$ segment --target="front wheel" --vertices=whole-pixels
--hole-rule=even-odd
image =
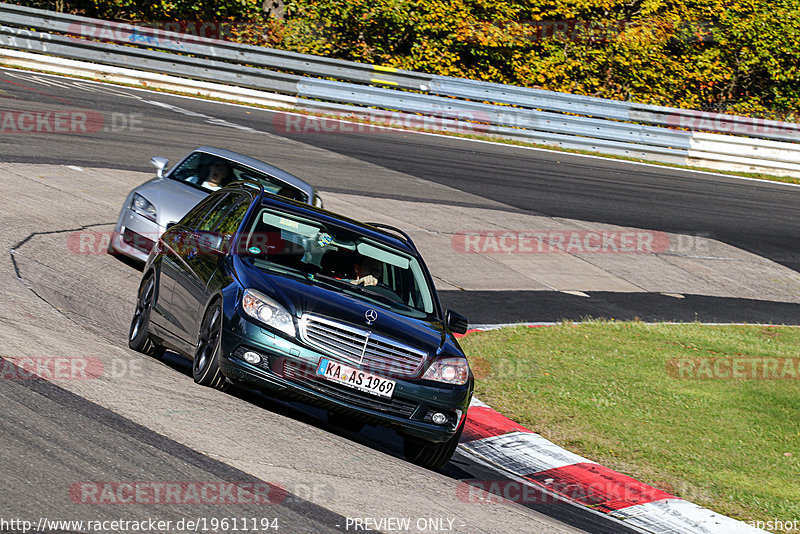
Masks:
[[[136,307],[131,323],[129,331],[128,345],[132,349],[153,356],[160,356],[164,351],[163,347],[154,342],[148,331],[150,316],[155,300],[156,287],[154,274],[150,274],[141,286]]]
[[[445,467],[449,462],[458,445],[464,428],[465,420],[464,420],[455,435],[445,442],[439,443],[433,443],[424,441],[414,438],[408,436],[404,438],[404,454],[406,459],[410,462],[430,470],[438,471]]]
[[[222,312],[221,303],[216,302],[206,312],[202,321],[192,367],[194,381],[199,384],[221,390],[225,389],[226,381],[219,368],[219,355],[221,348]]]

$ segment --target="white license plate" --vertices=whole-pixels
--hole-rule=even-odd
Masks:
[[[396,381],[388,379],[335,362],[325,358],[321,358],[316,373],[318,376],[341,385],[380,397],[391,398],[396,386]]]

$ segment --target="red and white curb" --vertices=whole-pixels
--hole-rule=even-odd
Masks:
[[[460,445],[462,449],[525,483],[538,487],[567,501],[604,513],[645,532],[662,534],[673,533],[703,534],[714,533],[735,534],[766,533],[742,521],[732,519],[662,491],[568,451],[506,417],[473,397]],[[489,491],[500,489],[501,496],[513,500],[525,500],[528,495],[517,486],[509,493],[509,483],[496,483],[492,489],[491,481],[474,481],[475,485]],[[472,489],[459,488],[461,493],[472,494]],[[530,496],[541,503],[542,496]]]

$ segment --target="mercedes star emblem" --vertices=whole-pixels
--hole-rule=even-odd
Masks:
[[[376,310],[372,309],[368,309],[365,313],[366,322],[368,326],[370,325],[377,320],[378,316],[378,314]]]

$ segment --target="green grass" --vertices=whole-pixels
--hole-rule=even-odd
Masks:
[[[740,520],[800,519],[800,379],[680,379],[668,362],[673,359],[700,358],[794,358],[799,356],[800,329],[791,327],[675,325],[587,321],[541,328],[515,327],[471,334],[461,341],[476,373],[476,396],[498,410],[567,449],[678,496]]]

